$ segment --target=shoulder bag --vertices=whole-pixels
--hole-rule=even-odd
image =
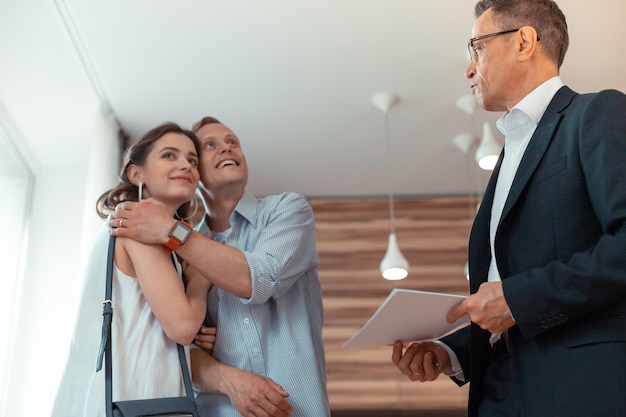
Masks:
[[[115,244],[115,236],[110,236],[108,251],[106,278],[105,299],[103,303],[103,318],[102,335],[96,372],[100,371],[102,367],[103,355],[105,363],[105,405],[106,417],[150,417],[154,416],[165,417],[199,417],[193,394],[191,379],[183,347],[178,343],[179,358],[186,392],[186,396],[137,400],[117,401],[112,401],[112,360],[111,337],[111,328],[113,309],[111,304],[113,259]]]

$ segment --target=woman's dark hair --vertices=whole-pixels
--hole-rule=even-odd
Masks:
[[[148,155],[152,150],[156,141],[168,133],[178,133],[186,136],[191,140],[198,156],[200,153],[200,147],[199,142],[196,136],[192,131],[181,128],[178,124],[171,122],[167,122],[156,127],[148,131],[133,144],[129,148],[126,153],[124,165],[119,175],[119,181],[118,185],[102,194],[98,199],[96,205],[96,210],[99,216],[103,218],[107,217],[109,211],[114,211],[117,204],[126,201],[138,201],[138,187],[130,182],[127,175],[127,170],[130,165],[144,166]],[[189,215],[190,209],[190,202],[187,202],[178,208],[176,215],[179,218],[185,218]]]
[[[532,26],[537,32],[547,56],[561,68],[569,43],[568,29],[565,16],[553,0],[480,0],[475,7],[475,17],[478,18],[490,8],[493,12],[495,21],[502,30],[514,29],[523,26]]]

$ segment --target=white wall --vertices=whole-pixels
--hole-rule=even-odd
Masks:
[[[31,233],[25,274],[22,287],[22,297],[15,322],[17,329],[16,339],[12,341],[15,347],[9,369],[11,383],[8,387],[7,416],[48,416],[54,394],[54,387],[59,378],[72,327],[68,325],[74,313],[78,279],[78,257],[80,250],[81,224],[86,176],[76,174],[84,171],[85,167],[76,164],[63,167],[51,167],[37,177]],[[35,388],[38,395],[34,398],[29,388]]]
[[[17,147],[34,174],[35,186],[24,272],[2,273],[2,280],[9,280],[15,284],[15,316],[0,318],[9,322],[11,338],[2,341],[6,367],[0,379],[0,417],[48,416],[67,356],[81,282],[82,258],[86,253],[95,229],[101,222],[95,214],[95,200],[101,193],[114,184],[118,169],[117,123],[106,110],[106,105],[93,86],[57,8],[58,2],[35,0],[3,0],[0,4],[0,54],[3,58],[0,67],[0,125]],[[3,217],[2,222],[13,221]]]
[[[106,114],[92,108],[91,128],[84,133],[89,144],[89,151],[80,162],[42,166],[35,176],[35,188],[30,232],[24,276],[5,277],[17,281],[20,297],[16,300],[17,314],[12,320],[14,338],[8,341],[9,362],[6,370],[9,382],[5,388],[6,402],[0,409],[0,415],[13,416],[46,416],[50,413],[57,385],[63,370],[72,333],[82,280],[83,257],[87,255],[91,241],[102,221],[95,213],[95,201],[103,191],[115,184],[118,168],[118,149],[115,122]],[[32,389],[36,390],[37,396],[33,398]]]
[[[13,340],[15,308],[17,304],[16,300],[20,298],[21,280],[17,278],[23,276],[26,259],[26,252],[28,241],[28,231],[30,227],[32,200],[34,188],[34,176],[28,164],[24,160],[14,143],[0,125],[0,195],[2,195],[2,204],[0,204],[0,219],[5,219],[0,236],[0,265],[2,265],[2,291],[0,291],[0,341],[6,341]],[[13,348],[9,343],[0,343],[0,416],[6,403],[7,393],[5,387],[9,386],[8,374],[9,356]]]

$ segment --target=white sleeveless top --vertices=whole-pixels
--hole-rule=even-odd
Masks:
[[[113,368],[112,373],[114,401],[185,395],[176,342],[168,339],[144,298],[136,278],[126,276],[115,266],[113,273],[113,287],[112,304],[113,308],[112,341]],[[100,372],[95,372],[102,327],[102,303],[105,292],[107,249],[109,240],[108,227],[103,226],[96,237],[85,272],[83,287],[78,315],[68,360],[55,401],[52,417],[104,417],[105,374],[104,365]],[[177,271],[181,277],[181,267],[176,260]],[[185,346],[185,351],[189,365],[189,349]]]

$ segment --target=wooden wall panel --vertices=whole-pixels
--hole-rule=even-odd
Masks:
[[[398,198],[394,200],[396,232],[399,246],[410,265],[409,277],[400,281],[387,281],[380,275],[379,266],[387,247],[389,231],[389,208],[387,199],[312,199],[311,203],[316,217],[320,263],[319,273],[323,292],[325,311],[324,339],[327,362],[329,396],[333,410],[394,410],[459,409],[466,407],[467,387],[459,388],[445,376],[429,383],[412,382],[404,378],[391,362],[391,347],[347,348],[341,347],[370,317],[394,287],[460,294],[468,294],[468,285],[463,271],[466,260],[467,241],[474,209],[471,201],[462,197],[440,198]],[[412,311],[407,311],[406,320],[411,320]]]

